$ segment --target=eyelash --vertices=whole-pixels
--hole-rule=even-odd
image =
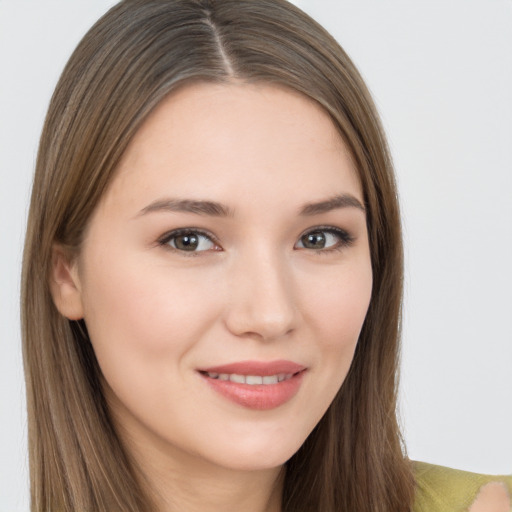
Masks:
[[[329,226],[317,226],[307,230],[299,236],[299,241],[306,236],[317,232],[330,234],[337,237],[339,241],[331,247],[319,249],[309,249],[305,247],[299,248],[321,255],[323,255],[342,250],[354,244],[355,238],[346,231],[337,227]],[[188,251],[178,249],[169,245],[172,240],[184,235],[194,235],[206,238],[218,247],[221,247],[214,235],[201,229],[189,228],[180,228],[164,234],[158,241],[159,245],[172,251],[179,252],[181,255],[189,257],[197,257],[203,252],[209,252],[208,250],[204,251]]]
[[[309,249],[310,252],[313,252],[319,255],[323,255],[344,250],[346,248],[352,246],[356,239],[345,230],[332,226],[316,226],[309,229],[299,236],[299,240],[310,234],[319,232],[322,233],[327,233],[335,236],[338,238],[338,242],[331,247],[320,249]]]

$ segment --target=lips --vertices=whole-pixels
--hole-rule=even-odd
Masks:
[[[210,388],[229,400],[244,407],[257,410],[266,410],[278,407],[289,401],[299,390],[305,372],[307,367],[290,361],[281,360],[268,362],[254,361],[245,361],[198,369],[201,376]]]
[[[264,376],[276,375],[280,373],[289,374],[295,374],[305,369],[306,367],[297,363],[283,360],[265,362],[259,361],[245,361],[232,363],[224,365],[200,369],[201,372],[224,374],[257,375]]]

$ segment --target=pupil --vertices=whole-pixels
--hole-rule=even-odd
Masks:
[[[196,249],[198,245],[198,237],[194,235],[180,235],[175,240],[175,246],[179,249],[188,251],[192,251]]]
[[[303,240],[303,245],[308,248],[312,248],[316,249],[324,247],[326,242],[324,234],[321,232],[315,232],[313,233],[309,233]]]

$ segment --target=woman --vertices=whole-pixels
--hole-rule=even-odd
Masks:
[[[448,497],[462,477],[466,508],[485,479],[449,473],[448,491],[429,486],[442,472],[421,465],[413,466],[404,456],[396,420],[396,373],[402,278],[402,249],[394,180],[385,140],[371,99],[356,69],[334,40],[313,21],[287,2],[127,1],[118,4],[89,31],[69,61],[52,100],[40,145],[24,258],[23,291],[23,332],[27,386],[33,510],[317,510],[392,511],[422,510]],[[487,487],[481,499],[503,504],[504,487]]]

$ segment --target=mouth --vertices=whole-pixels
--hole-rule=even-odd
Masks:
[[[220,394],[223,398],[243,407],[256,410],[269,410],[283,405],[292,399],[299,390],[307,367],[290,361],[259,362],[253,361],[245,361],[231,364],[198,370],[198,372],[211,389]]]
[[[245,375],[233,373],[234,374],[210,372],[199,372],[212,379],[217,379],[223,381],[228,381],[240,384],[255,385],[270,385],[285,381],[290,379],[300,372],[286,374],[282,373],[271,375]]]

